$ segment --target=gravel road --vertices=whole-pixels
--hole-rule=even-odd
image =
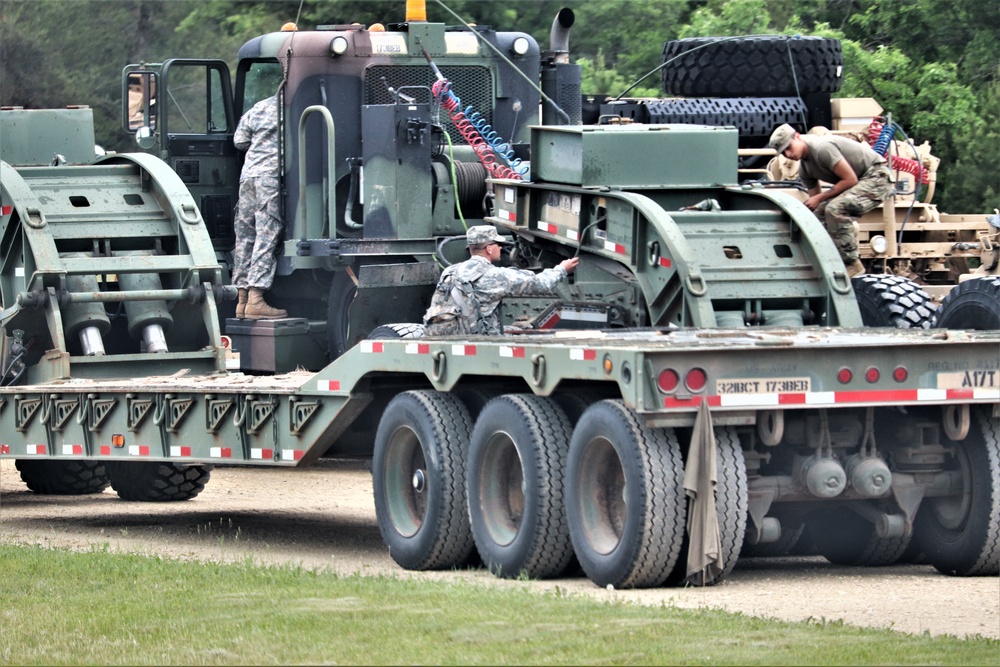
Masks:
[[[500,581],[484,571],[410,573],[397,567],[382,544],[375,517],[370,474],[365,461],[325,462],[316,467],[300,470],[269,468],[218,468],[202,495],[187,503],[122,503],[112,491],[92,496],[66,497],[36,495],[25,488],[11,460],[0,461],[0,540],[81,549],[107,544],[112,550],[203,560],[243,560],[249,555],[261,563],[295,563],[312,568],[327,568],[342,574],[380,574],[450,581],[462,580],[489,586],[525,586],[523,582]],[[827,619],[861,626],[888,627],[907,633],[978,635],[1000,639],[1000,578],[947,578],[924,564],[865,569],[835,566],[818,557],[740,560],[728,581],[710,588],[666,588],[636,591],[607,591],[580,577],[527,584],[540,591],[558,588],[573,594],[687,608],[720,608],[745,614],[794,621]]]

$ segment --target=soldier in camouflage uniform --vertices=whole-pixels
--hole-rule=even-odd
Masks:
[[[236,149],[248,151],[241,174],[239,200],[234,226],[235,234],[233,284],[240,290],[236,314],[237,318],[258,319],[276,319],[286,317],[287,311],[268,306],[262,294],[271,287],[276,269],[275,252],[283,232],[279,198],[280,193],[278,159],[278,101],[276,95],[260,101],[242,116],[234,135]]]
[[[891,194],[891,176],[886,160],[867,145],[836,135],[801,135],[785,123],[772,132],[770,146],[787,159],[800,161],[800,178],[810,194],[805,204],[823,222],[834,241],[851,277],[864,274],[865,270],[859,259],[854,219],[875,208]],[[820,188],[819,180],[831,183],[833,187],[827,190]]]
[[[440,278],[431,303],[424,317],[426,335],[474,334],[493,335],[504,334],[498,311],[499,304],[505,296],[551,293],[557,284],[577,267],[579,258],[564,259],[559,265],[536,274],[525,270],[492,266],[500,258],[503,239],[491,225],[469,227],[467,234],[467,242],[471,256],[469,260],[446,268]]]

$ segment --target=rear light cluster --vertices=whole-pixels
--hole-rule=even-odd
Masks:
[[[683,380],[683,385],[686,390],[693,393],[703,392],[707,384],[707,374],[702,368],[692,368],[685,373]],[[661,391],[668,394],[675,392],[681,385],[681,377],[679,372],[671,368],[667,368],[660,372],[658,379],[658,386]]]
[[[879,381],[881,374],[880,370],[876,367],[872,366],[864,370],[864,379],[869,383],[873,384]],[[838,381],[842,384],[847,384],[851,382],[854,376],[853,372],[850,368],[844,367],[838,371],[837,376]],[[892,378],[899,383],[905,382],[908,378],[908,370],[902,366],[897,366],[892,373]]]

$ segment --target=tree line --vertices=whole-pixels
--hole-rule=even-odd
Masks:
[[[989,212],[1000,205],[1000,137],[996,119],[1000,103],[1000,4],[973,0],[595,0],[445,0],[449,8],[468,22],[530,33],[546,49],[553,18],[561,7],[572,7],[577,17],[570,38],[571,59],[582,64],[586,94],[617,94],[660,64],[663,43],[685,37],[762,34],[815,35],[840,39],[844,54],[843,83],[837,97],[874,97],[910,137],[929,142],[942,160],[934,202],[947,212]],[[297,21],[302,30],[325,24],[402,22],[404,0],[38,0],[3,0],[0,4],[0,104],[44,108],[84,103],[94,109],[98,143],[110,150],[129,150],[132,144],[120,127],[120,71],[127,63],[154,62],[177,56],[220,58],[234,64],[239,45],[256,35],[277,30],[286,21]],[[657,74],[644,79],[629,95],[663,97]],[[428,20],[454,24],[458,21],[435,0],[427,0]]]

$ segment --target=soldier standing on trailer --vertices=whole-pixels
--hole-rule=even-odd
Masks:
[[[285,310],[272,307],[265,302],[263,293],[271,288],[276,268],[276,250],[283,233],[283,223],[280,210],[280,190],[278,156],[278,99],[276,94],[258,102],[241,118],[234,135],[234,143],[237,149],[247,152],[240,180],[239,202],[234,223],[235,238],[233,276],[232,281],[240,293],[235,317],[250,319],[276,319],[288,317]]]
[[[503,327],[497,310],[504,296],[551,293],[557,284],[573,272],[580,260],[576,257],[564,260],[558,265],[536,274],[525,270],[493,266],[501,257],[501,244],[506,242],[491,225],[471,226],[467,232],[467,244],[471,255],[470,259],[446,268],[440,278],[431,303],[424,317],[426,335],[474,334],[503,335]]]
[[[866,273],[859,257],[854,219],[875,208],[890,195],[892,187],[891,176],[886,160],[867,145],[848,138],[835,135],[801,135],[788,124],[782,124],[771,134],[770,145],[780,156],[800,162],[800,177],[809,194],[805,204],[824,225],[836,244],[850,277]],[[820,187],[819,180],[831,183],[833,187],[825,191]]]

